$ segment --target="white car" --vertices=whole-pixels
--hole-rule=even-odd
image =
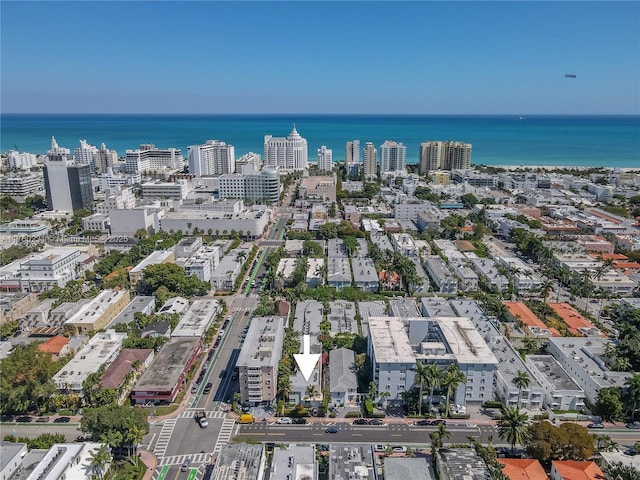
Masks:
[[[277,421],[278,424],[292,424],[292,419],[289,417],[279,417]]]
[[[394,446],[391,450],[395,453],[405,453],[407,452],[407,448],[404,446]]]

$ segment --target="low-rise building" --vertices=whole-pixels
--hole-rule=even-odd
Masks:
[[[497,460],[499,464],[503,466],[502,473],[510,480],[548,480],[548,477],[542,466],[538,460],[534,459],[504,458],[498,458]]]
[[[377,478],[375,468],[375,464],[373,448],[371,444],[345,443],[331,443],[329,446],[329,458],[334,460],[329,462],[329,478],[334,479],[345,479],[374,480]]]
[[[102,290],[94,299],[84,305],[70,318],[64,323],[74,329],[76,333],[85,334],[105,328],[129,303],[130,297],[128,290],[109,290]]]
[[[282,352],[282,347],[284,336],[285,320],[280,317],[255,317],[251,323],[238,358],[237,363],[241,403],[262,404],[270,404],[276,399],[278,379],[278,367]]]
[[[216,245],[210,246],[203,246],[192,256],[184,263],[185,276],[194,275],[202,281],[210,282],[212,272],[218,267],[220,260],[220,247]]]
[[[539,290],[541,283],[540,278],[534,273],[533,269],[516,257],[498,257],[496,260],[499,264],[511,271],[512,275],[512,286],[520,293],[533,292]]]
[[[212,324],[216,316],[220,310],[220,306],[218,300],[210,299],[201,299],[199,300],[194,300],[189,309],[181,319],[171,334],[171,337],[191,337],[204,338],[205,334]]]
[[[269,478],[271,480],[303,480],[318,480],[318,468],[315,455],[316,455],[315,445],[304,445],[288,444],[281,448],[274,449]]]
[[[100,379],[103,388],[116,390],[118,395],[118,403],[123,404],[129,393],[133,385],[139,376],[140,372],[147,368],[153,360],[155,353],[153,349],[123,349],[115,359],[104,372]]]
[[[306,301],[298,302],[296,306],[293,328],[295,331],[300,333],[300,353],[303,353],[304,343],[304,335],[309,335],[310,341],[310,353],[315,354],[322,354],[322,346],[318,337],[320,333],[320,324],[323,319],[323,312],[324,308],[323,303],[311,300]],[[307,388],[314,384],[319,395],[313,400],[322,401],[322,362],[318,361],[308,381],[307,381],[299,370],[296,375],[291,377],[291,382],[292,390],[289,397],[289,402],[299,403],[311,400],[307,396]]]
[[[9,442],[2,440],[4,441],[0,441],[0,478],[5,479],[13,478],[13,475],[22,468],[22,461],[28,452],[26,443],[19,443]]]
[[[583,389],[589,404],[595,404],[599,391],[606,387],[624,387],[624,383],[631,374],[627,372],[611,371],[605,361],[605,349],[607,344],[612,343],[610,339],[579,337],[563,337],[559,338],[549,338],[547,350],[558,362],[575,382]]]
[[[352,260],[352,266],[355,285],[358,289],[371,292],[377,292],[379,288],[378,274],[373,261],[370,257],[354,257]]]
[[[108,324],[107,328],[112,328],[119,324],[130,324],[135,318],[135,314],[138,313],[147,315],[154,313],[156,301],[154,296],[145,296],[141,295],[133,298],[129,304]]]
[[[411,236],[405,233],[395,233],[391,235],[391,242],[393,246],[395,251],[406,257],[414,257],[418,255],[418,250],[414,240]]]
[[[358,394],[358,382],[355,365],[355,352],[351,350],[343,348],[337,348],[329,352],[329,382],[330,404],[335,407],[356,405]]]
[[[328,286],[339,289],[350,286],[352,283],[351,270],[349,258],[341,257],[328,257],[327,270],[327,282]]]
[[[133,401],[139,404],[144,404],[148,402],[161,403],[170,403],[175,399],[191,366],[195,361],[201,349],[201,339],[194,337],[172,337],[162,348],[155,358],[153,362],[144,372],[133,389],[131,396]]]
[[[539,381],[545,392],[545,404],[555,410],[580,410],[584,408],[585,395],[583,390],[574,382],[572,378],[551,355],[529,355],[525,357],[525,362],[529,370],[533,373],[533,377]]]
[[[548,302],[549,307],[558,315],[567,326],[568,331],[574,336],[583,337],[607,337],[597,327],[583,316],[568,303],[554,303]]]
[[[216,290],[229,291],[233,290],[236,281],[241,271],[242,263],[237,255],[243,251],[248,255],[249,251],[241,248],[238,248],[233,250],[223,257],[217,267],[211,274],[210,283]]]
[[[73,392],[82,395],[83,391],[82,383],[86,380],[89,375],[98,371],[102,365],[108,365],[115,359],[127,335],[126,333],[119,333],[112,330],[106,330],[108,331],[96,333],[86,345],[57,373],[53,376],[52,380],[58,390],[65,392]]]
[[[51,248],[39,253],[35,254],[19,262],[19,271],[16,279],[22,292],[42,292],[47,291],[56,286],[60,287],[64,287],[68,281],[77,279],[80,273],[79,263],[82,255],[80,249],[60,248]]]
[[[341,300],[329,302],[329,311],[327,314],[327,320],[330,324],[330,331],[331,335],[335,335],[339,333],[350,333],[359,334],[358,324],[355,318],[356,313],[355,304],[352,302]]]
[[[422,297],[420,305],[421,310],[420,314],[424,317],[436,317],[440,316],[449,317],[456,316],[456,314],[451,307],[450,303],[444,297]]]
[[[166,263],[175,263],[175,256],[173,250],[156,250],[150,254],[133,268],[133,269],[129,271],[129,278],[132,288],[136,286],[139,281],[144,277],[144,270],[147,266]]]
[[[168,299],[158,311],[157,314],[170,316],[175,314],[180,315],[187,311],[189,307],[189,300],[185,298],[181,297],[175,297]]]
[[[311,288],[313,288],[324,285],[325,265],[325,258],[310,258],[307,260],[308,266],[306,277],[306,284]]]
[[[578,479],[583,480],[599,480],[607,478],[595,462],[591,461],[559,460],[554,460],[551,467],[550,478],[552,480],[574,480]]]
[[[82,225],[84,230],[88,231],[105,233],[109,232],[109,225],[110,223],[108,215],[104,215],[99,213],[95,213],[82,219]]]
[[[458,281],[439,256],[427,256],[424,260],[423,266],[437,289],[440,293],[451,294],[457,293],[458,289]]]
[[[42,459],[36,465],[23,465],[24,471],[29,473],[23,480],[56,480],[60,479],[75,480],[97,477],[106,477],[112,464],[108,463],[99,470],[93,461],[97,452],[107,444],[92,442],[75,443],[54,444],[50,447]]]
[[[384,457],[384,475],[385,480],[435,480],[435,475],[426,457],[413,458],[399,457]]]
[[[228,480],[234,478],[241,478],[244,480],[262,480],[265,473],[266,465],[265,446],[262,444],[249,445],[251,444],[236,444],[230,443],[223,446],[216,460],[214,469],[212,473],[211,480]]]
[[[491,478],[489,470],[485,462],[476,452],[474,448],[457,448],[453,449],[440,449],[436,455],[436,465],[437,477],[441,480],[458,480],[481,479],[487,479]]]

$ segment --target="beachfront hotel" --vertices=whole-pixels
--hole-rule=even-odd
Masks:
[[[296,171],[301,171],[308,168],[308,153],[307,140],[298,133],[294,125],[293,129],[287,137],[273,137],[267,134],[264,139],[264,165],[279,167],[280,172],[285,173]]]
[[[406,145],[405,147],[401,141],[400,143],[393,141],[386,140],[380,147],[380,170],[381,174],[384,172],[397,172],[406,170]]]
[[[234,146],[218,140],[207,140],[205,144],[197,145],[192,145],[188,147],[188,157],[189,173],[197,176],[216,175],[234,173],[236,167]]]

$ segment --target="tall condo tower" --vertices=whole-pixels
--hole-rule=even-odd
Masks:
[[[375,147],[372,142],[366,142],[364,153],[364,173],[366,177],[377,177],[377,151]]]
[[[429,141],[421,143],[420,148],[420,173],[425,174],[432,170],[447,170],[466,169],[470,167],[471,163],[471,159],[472,145],[467,143],[450,141],[445,142],[441,141]]]
[[[69,149],[59,147],[56,141],[52,136],[51,146],[44,168],[44,175],[47,203],[49,210],[59,210],[69,212],[84,208],[89,208],[93,200],[93,194],[91,180],[90,166],[78,163],[72,159]]]
[[[345,164],[352,163],[360,163],[360,144],[359,140],[354,140],[352,141],[348,141],[346,144],[345,160]]]
[[[188,147],[188,155],[189,173],[199,176],[228,174],[227,173],[235,173],[235,157],[234,146],[218,140],[207,140],[205,144],[201,145],[193,145]]]
[[[331,172],[333,167],[332,154],[332,150],[327,148],[326,146],[322,146],[317,152],[317,163],[319,171],[324,171]]]
[[[294,125],[288,137],[273,137],[270,135],[266,135],[264,141],[264,166],[270,166],[279,167],[280,172],[286,173],[294,171],[300,171],[308,168],[308,153],[307,140],[300,136]]]
[[[95,165],[96,173],[103,174],[108,172],[111,167],[111,170],[118,159],[116,150],[108,150],[103,142],[100,148],[96,153],[94,157],[94,161]]]
[[[74,149],[74,158],[77,164],[84,164],[90,166],[90,170],[92,174],[96,172],[95,160],[95,156],[98,150],[94,145],[88,144],[86,140],[80,140],[80,146]]]
[[[406,147],[401,142],[399,143],[387,140],[380,146],[380,172],[397,172],[406,170]]]

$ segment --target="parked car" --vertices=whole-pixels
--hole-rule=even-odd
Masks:
[[[428,426],[432,425],[432,422],[429,420],[419,420],[415,422],[415,426]]]
[[[339,428],[336,426],[331,426],[326,429],[325,428],[325,433],[337,433],[339,432]]]
[[[220,378],[221,378],[225,377],[227,372],[226,369],[224,369],[220,372],[219,377]]]
[[[441,419],[436,419],[438,420],[433,420],[431,423],[431,425],[437,426],[438,425],[446,425],[446,421]]]
[[[289,417],[279,417],[276,423],[281,424],[292,424],[292,419]]]
[[[35,421],[39,423],[45,423],[49,422],[50,418],[49,416],[44,416],[40,417],[37,417]]]
[[[367,425],[368,423],[367,419],[361,418],[357,418],[351,423],[354,425]]]
[[[634,421],[626,424],[626,428],[633,429],[640,429],[640,421]]]
[[[394,453],[405,453],[407,452],[407,448],[404,446],[394,446],[393,445],[392,450]]]
[[[196,383],[195,382],[192,386],[191,390],[191,394],[193,394],[197,393],[198,389],[198,384]]]
[[[16,422],[23,423],[28,423],[33,421],[33,417],[26,415],[22,416],[18,416],[20,417],[16,418]]]
[[[600,423],[591,423],[587,425],[587,428],[592,429],[601,429],[605,428],[604,424]]]
[[[292,419],[292,423],[295,424],[306,424],[307,422],[306,418],[302,417],[297,417]]]
[[[55,419],[54,418],[54,423],[69,423],[71,419],[67,416],[62,416]]]
[[[369,425],[373,425],[378,426],[384,425],[384,422],[380,419],[374,419],[376,418],[369,420]]]
[[[210,382],[206,384],[203,391],[203,395],[204,393],[205,395],[210,393],[212,388],[212,383]]]

